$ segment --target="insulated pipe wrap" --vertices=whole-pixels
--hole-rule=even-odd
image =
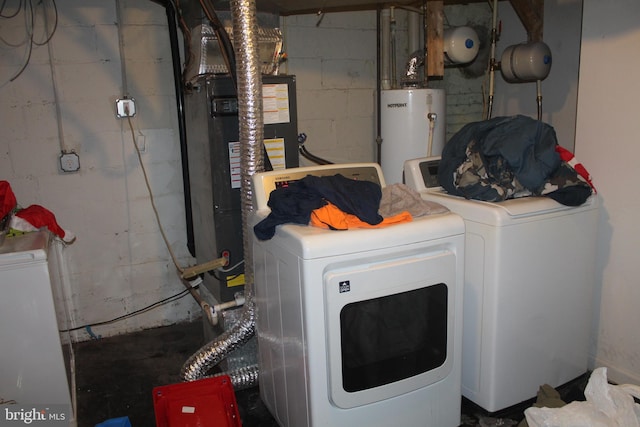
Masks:
[[[184,363],[181,373],[182,380],[191,381],[204,377],[208,371],[222,361],[229,353],[245,344],[255,334],[255,307],[253,285],[254,278],[253,267],[252,244],[249,238],[248,219],[253,209],[251,183],[252,175],[263,169],[262,145],[263,139],[262,84],[258,59],[257,24],[255,0],[235,0],[231,2],[238,89],[239,133],[241,152],[241,212],[242,218],[245,274],[245,302],[240,319],[228,330],[211,342],[205,345]],[[248,375],[250,381],[257,381],[257,370],[254,375]],[[248,386],[247,381],[242,381],[244,387]]]

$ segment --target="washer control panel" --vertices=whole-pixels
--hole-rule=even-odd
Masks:
[[[438,174],[441,158],[439,157],[426,157],[422,158],[418,158],[405,161],[404,166],[404,180],[406,185],[419,192],[427,190],[437,190],[441,189],[438,179]]]
[[[419,166],[423,179],[426,188],[431,188],[440,187],[438,180],[438,171],[440,163],[440,158],[438,157],[426,158],[423,162],[420,162]]]

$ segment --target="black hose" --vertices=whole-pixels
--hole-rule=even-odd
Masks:
[[[312,154],[303,146],[299,146],[299,153],[305,158],[317,164],[322,165],[333,164],[333,162],[331,162],[325,159],[323,159]]]
[[[308,151],[304,145],[307,139],[307,135],[304,133],[298,134],[299,151],[300,155],[309,160],[317,164],[322,165],[333,164],[333,162],[327,160],[314,155]]]

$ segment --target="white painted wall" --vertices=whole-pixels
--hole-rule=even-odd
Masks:
[[[637,185],[640,125],[638,106],[640,91],[637,76],[640,65],[640,3],[636,0],[585,0],[580,61],[576,138],[576,156],[590,169],[603,204],[599,226],[599,240],[597,266],[601,286],[594,333],[595,339],[592,352],[593,366],[607,366],[610,380],[620,383],[640,383],[640,335],[637,330],[640,323],[640,267],[638,252],[640,245],[640,233],[637,220],[640,207]]]
[[[62,227],[75,233],[78,239],[64,251],[69,273],[67,279],[71,292],[72,322],[75,327],[104,321],[127,314],[184,290],[159,233],[139,163],[135,154],[127,120],[115,118],[115,100],[124,94],[117,24],[121,25],[128,93],[136,100],[138,112],[132,121],[137,136],[145,135],[146,152],[142,155],[162,222],[170,242],[181,264],[193,262],[186,248],[185,219],[176,113],[166,16],[163,8],[148,0],[122,0],[122,21],[118,22],[115,1],[87,0],[58,0],[59,23],[49,46],[34,46],[28,66],[18,78],[9,82],[25,61],[25,47],[9,48],[2,43],[0,51],[0,179],[9,181],[21,206],[40,204],[52,211]],[[192,298],[188,297],[124,321],[93,328],[95,334],[105,336],[192,319],[200,314]],[[24,38],[24,16],[11,20],[3,19],[0,34],[4,39],[16,44]],[[78,173],[64,173],[59,170],[58,159],[62,148],[79,153],[81,168]],[[62,139],[59,138],[54,81],[57,91]],[[42,21],[36,21],[36,36],[42,35]],[[81,329],[77,339],[86,339],[90,336]]]

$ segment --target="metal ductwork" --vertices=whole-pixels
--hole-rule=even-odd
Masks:
[[[416,87],[421,86],[423,82],[419,74],[419,68],[424,66],[425,62],[425,51],[423,48],[412,53],[409,57],[406,63],[405,73],[401,81],[403,88],[410,87]]]
[[[210,370],[219,363],[231,352],[244,345],[255,334],[255,321],[254,280],[252,246],[248,228],[248,221],[253,208],[253,196],[251,186],[251,176],[264,169],[264,161],[262,145],[264,131],[262,105],[262,83],[259,65],[256,9],[255,0],[233,0],[231,4],[232,13],[238,99],[239,123],[239,134],[241,146],[241,201],[245,271],[245,301],[240,318],[231,328],[200,349],[185,362],[181,371],[181,378],[186,381],[191,381],[205,377]],[[257,367],[248,367],[239,372],[228,372],[236,389],[251,387],[257,384]],[[212,8],[203,6],[205,11]],[[202,0],[201,4],[209,1]]]

